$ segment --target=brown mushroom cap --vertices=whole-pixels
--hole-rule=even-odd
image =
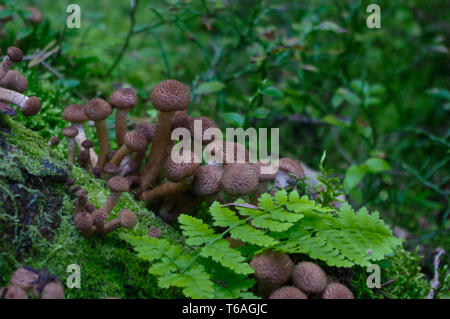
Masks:
[[[137,102],[137,96],[135,90],[130,88],[121,88],[123,89],[118,89],[113,92],[109,98],[109,103],[115,107],[122,110],[129,110],[136,106]]]
[[[52,136],[50,137],[50,141],[49,141],[51,146],[55,146],[59,144],[59,142],[60,142],[58,137],[56,136]]]
[[[34,286],[33,282],[34,282],[38,279],[39,275],[34,272],[33,272],[22,267],[18,269],[17,269],[14,273],[10,280],[10,284],[13,285],[18,286],[25,290],[26,291],[30,289]]]
[[[41,107],[41,100],[37,97],[33,96],[29,98],[25,104],[22,109],[22,114],[25,116],[31,116],[35,115],[40,111]]]
[[[62,134],[63,135],[68,138],[73,138],[78,135],[79,132],[77,128],[72,126],[70,126],[63,129]]]
[[[172,119],[172,123],[171,130],[173,130],[177,128],[184,128],[189,129],[189,128],[191,121],[193,121],[194,118],[187,114],[188,113],[184,110],[185,111],[179,111],[175,112],[174,116]]]
[[[78,212],[74,217],[74,225],[77,229],[81,231],[90,229],[93,225],[94,223],[93,217],[88,213],[86,212]]]
[[[152,90],[150,98],[152,103],[154,107],[160,111],[165,112],[178,111],[187,109],[190,103],[190,95],[189,91],[184,84],[178,81],[174,80],[167,80],[159,83]]]
[[[70,105],[63,111],[62,116],[63,119],[72,123],[82,123],[88,121],[88,119],[85,114],[85,106],[80,104],[74,104]]]
[[[28,19],[32,24],[37,24],[41,22],[43,18],[41,11],[34,7],[26,7],[27,12],[28,11],[31,11],[32,15],[28,17]]]
[[[185,178],[193,175],[201,164],[198,158],[194,152],[187,151],[186,159],[184,159],[184,154],[181,163],[175,163],[172,158],[170,154],[167,158],[165,164],[166,175],[169,180],[173,182],[178,182]]]
[[[120,193],[129,191],[129,184],[127,179],[123,177],[119,176],[115,176],[108,180],[108,186],[111,190],[111,191]]]
[[[126,133],[124,137],[124,145],[129,149],[134,152],[140,152],[146,150],[148,143],[147,138],[137,130],[131,130]]]
[[[122,209],[124,210],[121,210],[118,217],[122,226],[123,227],[129,229],[133,228],[136,224],[137,222],[137,218],[135,214],[130,210],[126,209]]]
[[[1,288],[0,292],[2,292],[2,296],[4,293],[4,299],[28,299],[28,294],[20,287],[16,285],[11,285],[2,289],[6,289],[6,292],[4,292]]]
[[[271,181],[275,178],[276,174],[276,172],[270,173],[263,173],[262,169],[265,167],[269,167],[273,164],[265,163],[258,161],[256,164],[258,168],[259,177],[259,181],[262,182],[267,182]]]
[[[162,236],[162,232],[160,228],[156,227],[153,227],[149,229],[148,236],[151,238],[161,238]]]
[[[155,131],[155,126],[151,123],[145,122],[143,122],[136,125],[135,130],[137,130],[140,134],[145,136],[147,140],[147,142],[151,142],[153,139]]]
[[[193,193],[199,196],[204,196],[213,194],[219,192],[222,187],[221,180],[223,173],[223,167],[214,165],[204,165],[199,167],[196,171],[194,178],[193,187]]]
[[[294,268],[292,275],[292,280],[294,285],[306,293],[319,293],[323,291],[327,285],[328,281],[326,274],[321,267],[311,262],[299,262]]]
[[[250,193],[256,189],[258,185],[259,173],[256,165],[245,163],[237,163],[235,164],[227,164],[224,169],[222,179],[222,184],[225,192],[229,195],[236,196],[245,195]]]
[[[191,118],[191,120],[190,121],[186,121],[188,126],[187,128],[188,128],[193,139],[195,136],[195,130],[194,132],[195,126],[195,121],[201,121],[201,128],[202,128],[201,132],[198,132],[201,134],[200,137],[204,145],[210,143],[213,137],[209,139],[203,139],[203,136],[206,130],[210,128],[215,128],[219,129],[219,126],[211,119],[205,116],[201,116],[199,117]]]
[[[94,148],[93,147],[93,142],[89,140],[84,140],[81,144],[82,147],[86,149]]]
[[[328,284],[322,294],[322,299],[354,299],[353,293],[345,286],[339,283],[335,282]]]
[[[87,102],[86,106],[84,111],[87,118],[94,121],[101,121],[106,119],[112,112],[112,108],[110,104],[104,100],[100,98],[94,98]]]
[[[250,265],[255,271],[255,275],[257,279],[265,283],[271,284],[278,285],[282,284],[288,281],[290,277],[293,270],[294,266],[293,262],[287,254],[279,252],[274,252],[270,251],[257,255],[253,256]]]
[[[58,282],[51,282],[47,284],[46,284],[42,292],[41,298],[44,299],[64,299],[64,289],[62,284]]]
[[[15,91],[22,93],[28,88],[28,82],[26,78],[25,78],[23,74],[15,70],[9,70],[3,78],[1,79],[0,84],[2,87]]]
[[[304,171],[300,163],[296,160],[289,158],[281,158],[279,161],[279,169],[286,171],[289,174],[291,174],[298,178],[303,178],[304,176]]]
[[[7,55],[11,61],[15,62],[16,63],[21,62],[23,59],[23,54],[20,48],[12,46],[7,49]]]
[[[17,113],[16,109],[11,106],[8,104],[0,101],[0,114],[5,114],[11,116],[15,116]]]
[[[269,299],[307,299],[307,296],[299,289],[295,287],[291,286],[286,286],[278,289],[273,292],[272,293],[269,297]]]

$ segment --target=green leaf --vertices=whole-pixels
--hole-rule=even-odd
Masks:
[[[346,191],[348,191],[358,185],[366,173],[367,173],[368,169],[366,165],[352,165],[347,169],[343,184]]]
[[[450,91],[446,90],[448,89],[440,88],[432,88],[428,90],[427,91],[427,92],[429,95],[441,98],[448,100],[450,100]]]
[[[237,127],[242,127],[242,126],[244,123],[244,117],[241,115],[237,113],[231,112],[227,112],[229,113],[223,113],[222,116],[225,122],[229,123]]]
[[[366,164],[369,171],[369,172],[374,173],[379,173],[383,171],[387,171],[391,169],[390,166],[385,160],[377,158],[370,158],[366,160],[365,164]]]
[[[200,85],[198,87],[195,91],[196,94],[200,95],[204,95],[213,93],[217,92],[221,90],[225,87],[225,84],[221,82],[215,81],[210,81],[212,82],[207,82],[203,83]]]
[[[276,97],[283,97],[283,92],[276,88],[277,87],[270,86],[258,91],[260,92],[260,93],[267,96]]]
[[[353,105],[359,105],[361,104],[361,100],[359,96],[350,90],[346,88],[339,88],[336,92],[347,102]]]
[[[329,31],[330,31],[338,33],[345,33],[346,31],[346,30],[338,25],[334,22],[330,21],[324,21],[318,26],[317,27],[318,30]]]
[[[267,118],[270,112],[270,110],[266,108],[262,107],[261,107],[259,108],[258,108],[251,113],[251,116],[255,118],[263,119]]]

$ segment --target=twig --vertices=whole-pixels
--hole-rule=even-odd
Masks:
[[[438,247],[436,250],[437,253],[434,259],[434,278],[431,282],[430,284],[431,288],[427,297],[427,299],[433,299],[434,297],[435,291],[439,286],[439,275],[438,271],[439,267],[440,259],[441,256],[446,253],[444,249]]]
[[[117,66],[120,62],[128,47],[131,38],[134,33],[135,23],[135,15],[138,4],[138,0],[130,0],[130,10],[129,14],[130,22],[130,27],[124,43],[118,55],[113,63],[106,73],[105,77],[108,77]]]

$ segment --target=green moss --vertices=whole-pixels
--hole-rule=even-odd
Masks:
[[[161,228],[166,239],[175,243],[181,243],[181,237],[177,231],[166,225],[142,204],[134,200],[131,194],[124,194],[112,214],[111,219],[123,208],[131,209],[138,217],[138,223],[133,230],[119,230],[102,238],[83,238],[73,226],[74,195],[68,193],[64,185],[66,177],[72,177],[75,181],[89,192],[90,202],[100,208],[108,195],[108,191],[105,187],[105,182],[94,178],[79,167],[71,167],[65,160],[63,154],[49,148],[40,136],[8,118],[1,118],[0,123],[0,150],[1,154],[0,167],[0,200],[5,204],[0,207],[0,231],[2,235],[0,247],[0,286],[7,284],[13,271],[19,266],[26,265],[36,268],[45,268],[65,282],[68,275],[66,271],[68,264],[78,264],[81,268],[81,289],[66,289],[66,298],[100,298],[111,296],[126,298],[171,298],[179,296],[177,291],[159,289],[153,276],[147,275],[148,264],[136,258],[136,254],[117,236],[122,232],[129,232],[141,235],[146,234],[150,227],[157,226]],[[27,204],[33,212],[32,221],[27,223]]]

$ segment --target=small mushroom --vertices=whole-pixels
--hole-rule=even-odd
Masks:
[[[78,104],[71,104],[63,111],[62,116],[63,119],[70,122],[73,126],[77,128],[79,132],[75,139],[78,146],[81,150],[86,149],[81,145],[87,139],[83,125],[83,123],[89,121],[84,112],[85,108],[84,105]],[[92,147],[90,149],[91,166],[95,166],[98,160],[98,156]]]
[[[112,109],[108,102],[100,98],[96,98],[89,101],[88,102],[84,110],[86,115],[88,119],[94,121],[99,142],[99,148],[98,161],[97,165],[102,169],[106,162],[106,156],[110,148],[108,132],[106,125],[106,118],[112,113]]]
[[[77,199],[76,200],[76,204],[75,213],[77,213],[85,210],[87,204],[89,199],[88,193],[89,192],[84,189],[81,189],[77,191],[76,194]]]
[[[35,283],[38,279],[38,274],[23,267],[21,267],[16,270],[10,280],[10,284],[22,288],[25,292],[29,291],[33,288],[35,287]]]
[[[148,232],[148,236],[151,238],[161,238],[162,236],[162,232],[160,228],[156,227],[151,227],[153,228],[150,228]]]
[[[10,285],[10,286],[0,289],[0,297],[3,296],[3,299],[28,299],[28,295],[20,286],[14,285]]]
[[[322,299],[354,299],[353,293],[346,286],[336,282],[335,282],[328,284],[322,294]]]
[[[120,165],[122,161],[125,157],[133,152],[142,152],[146,150],[148,145],[147,138],[143,135],[137,130],[131,130],[124,135],[123,144],[114,155],[112,159],[111,158],[111,163],[118,165]]]
[[[141,167],[147,151],[148,145],[152,142],[154,135],[155,130],[155,126],[153,124],[146,122],[142,122],[144,123],[139,123],[135,128],[138,132],[146,137],[147,141],[147,146],[144,151],[136,152],[136,153],[134,157],[134,160],[136,164],[139,169]]]
[[[137,222],[137,218],[135,214],[130,210],[126,209],[122,209],[119,214],[118,217],[104,224],[104,228],[103,229],[102,234],[106,234],[111,232],[121,227],[128,229],[132,229],[136,224]]]
[[[23,59],[23,54],[20,48],[12,46],[14,47],[8,47],[6,56],[3,60],[0,65],[0,80],[4,79],[3,78],[15,63],[20,63]]]
[[[299,289],[295,287],[291,286],[286,286],[280,288],[276,290],[270,294],[269,299],[307,299],[307,296]]]
[[[187,109],[190,103],[190,97],[189,90],[181,83],[175,80],[167,80],[157,84],[152,90],[150,98],[153,105],[158,111],[158,118],[151,150],[146,164],[144,172],[141,177],[140,186],[141,192],[145,191],[148,185],[152,183],[157,176],[164,158],[166,149],[171,142],[171,133],[172,119],[176,111],[182,111]]]
[[[294,268],[292,275],[292,281],[295,286],[307,294],[311,293],[315,294],[320,293],[324,290],[327,285],[328,281],[326,274],[321,267],[311,262],[299,262]]]
[[[95,228],[94,223],[93,217],[92,215],[85,211],[84,212],[80,212],[76,214],[75,214],[73,222],[74,222],[74,226],[80,231],[83,236],[88,237],[92,235],[96,230],[96,226]]]
[[[93,149],[93,145],[92,141],[88,140],[84,140],[81,144],[82,148],[84,148],[83,152],[84,151],[86,151],[87,163],[87,170],[90,171],[92,170],[92,165],[91,154]]]
[[[108,180],[108,186],[110,189],[110,193],[106,201],[101,208],[93,212],[94,224],[97,225],[101,225],[109,216],[114,207],[120,199],[122,193],[129,191],[129,184],[127,179],[123,177],[119,176],[115,176]]]
[[[61,135],[65,136],[68,140],[68,161],[73,164],[75,164],[75,160],[76,146],[75,138],[78,134],[78,129],[72,126],[64,128]]]
[[[28,88],[28,82],[26,78],[20,72],[13,70],[9,70],[3,78],[1,79],[0,84],[3,87],[17,92],[22,93]]]
[[[192,186],[193,193],[199,196],[206,196],[214,194],[218,192],[222,189],[222,185],[221,181],[223,173],[223,167],[219,166],[211,165],[203,165],[198,168],[195,173],[194,177],[193,188]]]
[[[103,169],[104,174],[105,173],[103,177],[110,178],[119,174],[120,173],[120,169],[119,166],[114,163],[110,162],[108,163],[106,163]]]
[[[130,88],[122,88],[114,91],[111,95],[109,99],[109,103],[116,108],[116,118],[115,122],[116,138],[118,149],[124,144],[124,137],[127,131],[127,114],[130,110],[136,106],[137,102],[137,96],[135,90]]]
[[[5,88],[0,88],[0,101],[1,101],[13,104],[22,109],[22,114],[26,117],[36,115],[40,111],[41,107],[41,100],[37,97],[33,96],[29,97],[18,92],[13,91]]]
[[[292,177],[297,178],[304,178],[304,171],[300,163],[296,160],[288,158],[280,158],[279,161],[279,169],[275,177],[275,188],[285,188],[289,186],[289,181],[292,180]]]
[[[54,147],[58,145],[59,143],[60,142],[58,137],[56,136],[51,136],[49,141],[48,144],[49,146]]]

